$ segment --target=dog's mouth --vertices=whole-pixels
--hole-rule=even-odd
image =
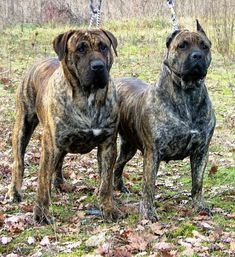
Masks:
[[[106,88],[104,87],[108,84],[109,80],[109,75],[107,71],[102,72],[104,73],[98,74],[94,74],[93,76],[92,83],[96,89],[101,89]]]
[[[203,62],[197,62],[189,67],[185,65],[184,71],[182,77],[183,80],[187,82],[188,81],[197,81],[204,78],[207,74],[207,68],[205,63]]]
[[[94,73],[96,72],[89,71],[82,84],[83,84],[84,89],[89,91],[91,88],[96,89],[96,90],[105,88],[108,85],[109,81],[109,74],[107,70],[105,70],[99,73]]]

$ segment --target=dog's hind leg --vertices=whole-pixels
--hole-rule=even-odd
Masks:
[[[45,126],[43,131],[42,142],[42,152],[40,162],[38,180],[37,194],[36,203],[34,209],[34,220],[42,224],[51,224],[53,221],[53,219],[49,212],[49,208],[51,200],[51,190],[52,178],[53,174],[57,168],[61,158],[61,152],[54,144],[51,130],[49,126]]]
[[[63,161],[66,154],[65,152],[61,152],[60,156],[58,157],[58,161],[56,166],[55,168],[54,179],[53,183],[55,188],[58,192],[65,192],[69,191],[66,186],[66,182],[65,184],[62,170]]]
[[[115,164],[114,171],[114,186],[115,190],[118,190],[125,193],[129,193],[129,190],[125,187],[122,176],[123,172],[123,170],[127,162],[132,159],[132,158],[135,154],[137,150],[138,149],[129,142],[123,137],[120,136],[121,140],[120,151],[117,160]]]
[[[14,161],[12,169],[12,173],[11,182],[6,198],[12,200],[10,201],[18,202],[22,201],[21,190],[23,180],[24,170],[24,157],[26,148],[33,133],[35,129],[39,122],[38,118],[35,112],[28,107],[25,103],[21,102],[17,106],[17,110],[16,119],[13,132],[12,144],[13,148],[13,153]]]

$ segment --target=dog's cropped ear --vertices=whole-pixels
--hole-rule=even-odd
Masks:
[[[168,36],[166,40],[166,46],[168,49],[172,41],[175,37],[180,31],[181,30],[176,30]]]
[[[61,61],[64,57],[67,50],[67,43],[69,39],[75,31],[76,30],[71,30],[69,31],[61,34],[56,37],[53,41],[53,47],[58,56],[59,60]]]
[[[197,18],[196,21],[196,26],[197,32],[199,32],[205,35],[206,35],[206,34],[199,22]]]
[[[206,37],[210,44],[211,46],[211,42],[208,38],[205,32],[199,22],[197,18],[196,21],[196,26],[197,32],[201,33],[202,34]]]
[[[117,53],[116,49],[118,44],[116,37],[110,32],[106,30],[102,29],[101,30],[106,36],[109,40],[113,48],[115,54],[117,57]]]

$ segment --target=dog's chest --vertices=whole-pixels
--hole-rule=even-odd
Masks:
[[[158,124],[156,124],[156,141],[157,147],[160,153],[161,153],[162,159],[167,161],[170,160],[182,159],[192,154],[200,148],[201,146],[206,145],[212,133],[215,123],[211,112],[211,108],[210,103],[206,100],[197,105],[193,105],[193,101],[182,100],[173,105],[169,104],[165,110],[164,115],[166,115],[164,120],[162,123],[158,121]]]
[[[56,127],[56,135],[57,143],[58,147],[63,149],[67,152],[76,153],[86,153],[90,151],[104,141],[114,133],[116,128],[115,119],[116,121],[116,115],[112,111],[112,109],[105,105],[100,108],[89,106],[89,101],[86,109],[80,110],[77,106],[69,105],[64,111],[63,116],[57,118]]]
[[[204,133],[198,129],[193,129],[188,126],[185,124],[178,125],[174,124],[170,124],[172,125],[167,128],[161,128],[159,131],[160,136],[161,134],[161,138],[159,137],[157,141],[158,149],[161,155],[164,160],[181,159],[182,159],[194,152],[198,147],[200,145],[204,142],[206,141],[206,137],[205,133]]]

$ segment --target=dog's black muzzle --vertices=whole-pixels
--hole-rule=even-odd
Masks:
[[[184,66],[184,70],[183,75],[182,77],[184,81],[196,81],[202,79],[206,76],[207,72],[207,66],[206,57],[204,53],[200,51],[193,51],[188,57],[185,62]]]
[[[95,59],[90,62],[90,66],[92,81],[92,83],[96,89],[102,88],[100,89],[104,88],[108,83],[109,79],[109,74],[105,63],[101,60],[99,60]]]

